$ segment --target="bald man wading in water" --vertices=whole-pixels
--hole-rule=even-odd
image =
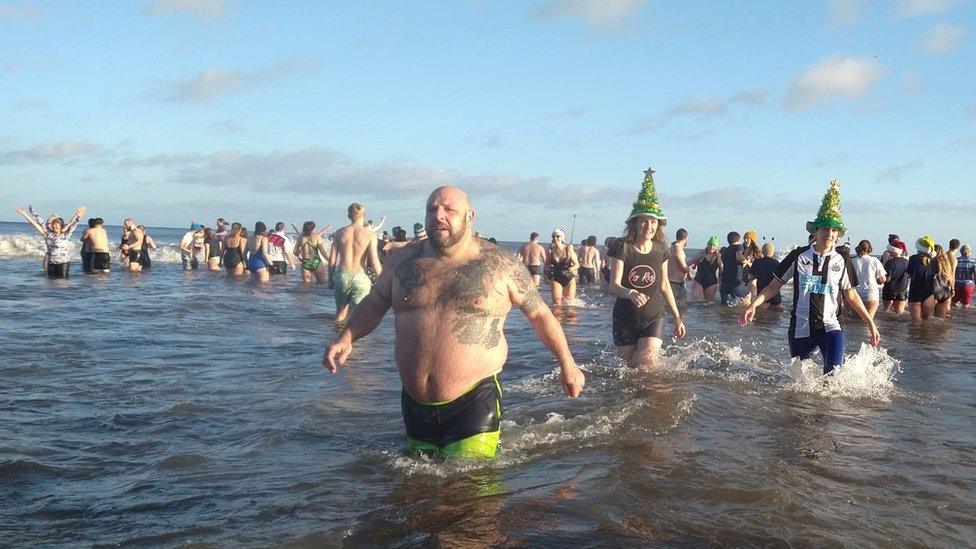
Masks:
[[[372,332],[392,305],[395,321],[395,358],[403,386],[401,397],[402,412],[411,449],[451,457],[493,458],[498,444],[501,410],[501,390],[498,377],[507,357],[507,343],[502,329],[512,305],[518,306],[534,328],[541,341],[555,355],[560,367],[560,380],[568,396],[577,398],[586,380],[570,353],[562,328],[541,298],[526,268],[510,254],[487,241],[472,237],[471,225],[476,216],[465,193],[458,188],[440,187],[431,194],[427,202],[426,227],[429,238],[398,250],[389,257],[374,288],[353,313],[346,328],[326,352],[323,361],[333,373],[352,354],[353,342]]]

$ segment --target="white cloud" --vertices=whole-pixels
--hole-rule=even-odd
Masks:
[[[186,14],[206,19],[215,19],[226,15],[228,10],[223,0],[156,0],[147,7],[147,12],[151,15]]]
[[[907,18],[945,13],[963,2],[962,0],[897,0],[894,4],[894,8],[893,15],[897,18]]]
[[[864,12],[870,3],[870,0],[831,0],[827,10],[827,17],[830,24],[835,27],[847,26],[856,24],[862,17]]]
[[[292,74],[311,71],[321,66],[321,62],[293,59],[281,61],[263,69],[252,72],[245,72],[233,69],[223,69],[211,68],[200,71],[195,76],[171,84],[165,96],[166,101],[189,103],[207,103],[212,102],[222,95],[238,92],[263,85]]]
[[[923,163],[920,159],[910,162],[891,166],[878,172],[877,177],[877,181],[891,181],[896,182],[901,180],[907,172],[923,166]]]
[[[712,96],[699,97],[686,100],[671,106],[666,109],[656,117],[652,118],[645,117],[637,119],[625,133],[635,135],[647,133],[654,130],[666,127],[675,120],[681,118],[693,118],[701,120],[727,116],[731,105],[740,104],[759,106],[765,103],[767,94],[763,91],[741,91],[734,94],[728,99]]]
[[[934,26],[926,32],[922,38],[920,46],[923,51],[934,54],[943,54],[950,53],[959,48],[968,33],[966,27],[942,24]]]
[[[791,109],[806,108],[818,103],[832,100],[862,97],[870,93],[884,72],[876,60],[867,58],[855,58],[835,55],[808,68],[792,82],[787,92],[786,106]]]
[[[618,27],[634,16],[639,9],[649,2],[647,0],[547,0],[534,12],[537,17],[547,20],[565,18],[577,18],[594,27],[606,30]]]
[[[62,140],[51,142],[41,143],[31,147],[20,149],[10,149],[0,152],[0,165],[11,164],[28,164],[50,162],[63,162],[100,156],[108,151],[102,144],[88,140]]]

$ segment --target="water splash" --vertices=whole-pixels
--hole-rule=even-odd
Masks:
[[[39,235],[21,234],[0,235],[0,259],[25,258],[34,258],[39,259],[43,258],[46,252],[46,247],[43,240]],[[152,262],[169,263],[178,263],[182,261],[179,246],[163,244],[156,250],[150,250],[149,254]],[[80,242],[70,242],[72,259],[80,261]],[[111,254],[113,263],[118,263],[118,254],[113,250]]]
[[[899,361],[891,357],[884,347],[874,348],[863,342],[858,352],[852,355],[846,355],[844,364],[836,369],[831,376],[822,376],[822,367],[811,360],[801,360],[795,359],[787,366],[792,382],[792,389],[801,392],[813,393],[830,398],[840,398],[871,399],[888,402],[895,391],[894,378],[901,370]]]

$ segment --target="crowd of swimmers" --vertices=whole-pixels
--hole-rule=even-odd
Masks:
[[[845,308],[862,319],[873,347],[882,341],[874,319],[880,308],[900,315],[907,308],[913,321],[948,315],[953,303],[966,308],[972,304],[976,267],[971,248],[954,239],[944,249],[926,235],[916,240],[914,256],[900,237],[891,234],[879,260],[869,240],[861,240],[852,251],[837,243],[847,232],[840,213],[839,181],[832,181],[816,218],[806,224],[811,240],[778,259],[772,238],[760,245],[756,231],[730,232],[722,248],[714,235],[692,259],[687,255],[688,231],[679,229],[670,243],[664,231],[668,221],[658,202],[650,168],[620,238],[607,238],[601,251],[594,235],[573,246],[563,229],[553,230],[549,247],[541,246],[537,232],[513,255],[472,230],[476,215],[465,192],[453,187],[436,188],[427,200],[425,223],[415,223],[413,240],[400,227],[378,236],[381,227],[366,220],[364,207],[356,202],[347,208],[349,223],[330,234],[309,221],[289,235],[281,221],[271,230],[259,221],[250,235],[240,224],[218,219],[213,229],[194,223],[179,242],[184,269],[221,270],[265,281],[299,267],[305,281],[328,282],[336,295],[336,323],[345,327],[326,350],[322,361],[333,373],[350,357],[355,341],[369,334],[391,308],[394,313],[395,357],[403,387],[401,402],[411,448],[447,456],[494,457],[502,409],[499,375],[508,356],[503,325],[512,307],[518,307],[559,364],[559,379],[567,396],[578,397],[585,383],[557,319],[538,293],[543,276],[548,280],[554,307],[575,299],[578,286],[598,285],[616,298],[612,312],[612,338],[620,358],[633,367],[658,366],[666,319],[670,315],[675,339],[688,334],[681,309],[696,299],[744,307],[739,323],[746,328],[760,307],[782,307],[790,312],[788,339],[791,358],[807,359],[819,348],[825,376],[844,363],[845,340],[840,318]],[[43,236],[47,250],[44,267],[50,277],[67,277],[72,247],[67,244],[86,209],[80,206],[68,222],[58,217],[43,219],[32,209],[16,209]],[[126,269],[136,272],[149,268],[148,251],[156,246],[144,227],[127,218],[117,250]],[[101,219],[93,218],[82,236],[83,267],[92,273],[109,271],[110,244]],[[792,284],[792,299],[787,302],[780,293],[785,284]]]

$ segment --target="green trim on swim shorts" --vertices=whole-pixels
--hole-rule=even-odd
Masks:
[[[473,435],[441,447],[428,443],[416,440],[408,437],[408,444],[411,451],[434,454],[446,458],[494,459],[500,438],[500,430]]]
[[[440,406],[449,404],[463,397],[473,391],[482,383],[483,379],[477,382],[468,389],[463,392],[462,394],[452,399],[444,401],[423,402],[413,401],[424,406]],[[499,382],[498,373],[491,376],[495,384],[498,391],[499,397],[501,397],[502,393],[501,387]],[[500,400],[499,402],[497,411],[500,418],[501,413],[500,404]]]

